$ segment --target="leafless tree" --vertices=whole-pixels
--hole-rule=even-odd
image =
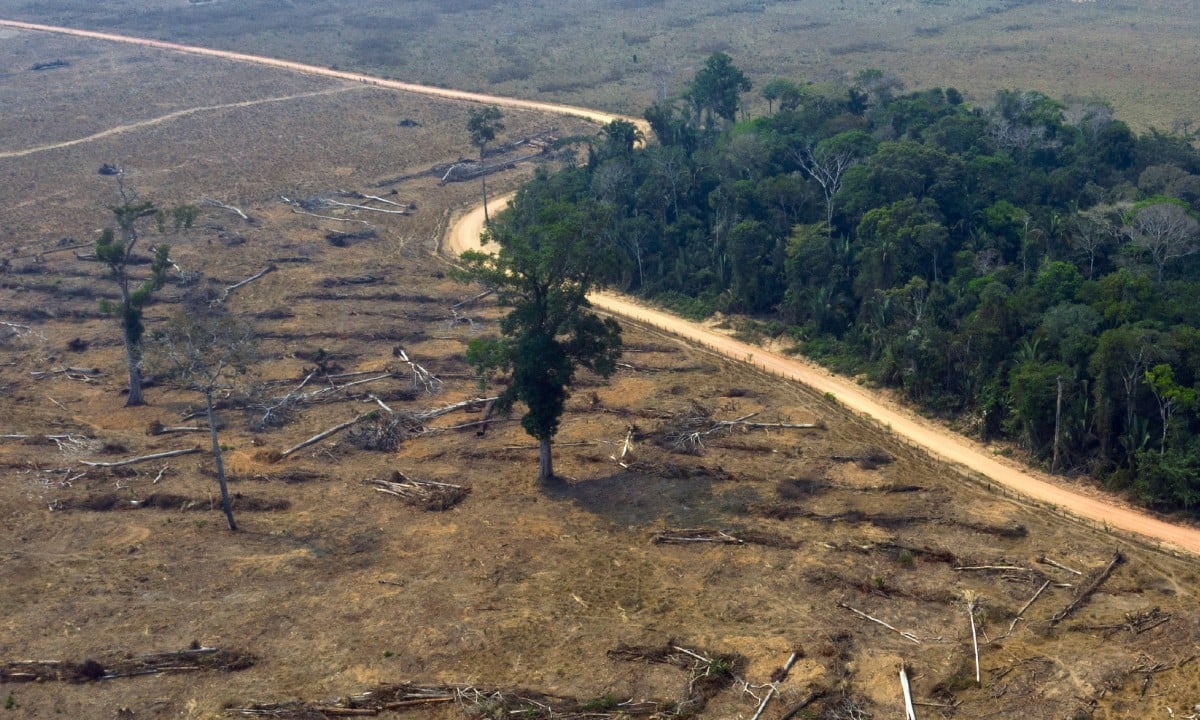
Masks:
[[[222,506],[230,530],[237,531],[227,486],[214,408],[214,395],[221,390],[230,389],[234,378],[245,372],[256,353],[256,345],[252,328],[217,306],[199,305],[185,309],[173,316],[165,327],[152,335],[147,359],[153,368],[178,381],[181,386],[203,395],[210,433],[213,456],[221,494]]]
[[[1157,271],[1157,282],[1162,283],[1165,266],[1171,261],[1200,252],[1200,224],[1180,205],[1173,202],[1159,202],[1141,208],[1135,211],[1124,231],[1133,245],[1149,253]]]
[[[832,222],[834,207],[834,197],[841,188],[844,173],[856,164],[858,159],[855,153],[847,148],[835,148],[819,144],[815,146],[808,146],[795,150],[794,154],[803,169],[821,186],[826,201],[826,224],[832,234]]]

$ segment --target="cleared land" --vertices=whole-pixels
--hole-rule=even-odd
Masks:
[[[1133,3],[1050,0],[850,0],[834,3],[787,0],[601,0],[415,0],[398,5],[384,0],[364,0],[349,7],[339,0],[281,3],[270,0],[220,0],[200,3],[181,0],[57,0],[53,4],[0,0],[0,17],[132,34],[271,56],[454,88],[558,101],[638,115],[653,99],[678,92],[712,50],[728,51],[758,84],[775,75],[823,82],[875,66],[894,72],[914,87],[955,86],[974,99],[987,102],[997,89],[1035,89],[1054,95],[1112,100],[1121,118],[1140,128],[1170,129],[1177,123],[1193,123],[1200,114],[1193,62],[1200,49],[1200,7],[1188,0],[1155,0]]]
[[[91,683],[5,683],[0,691],[27,717],[106,717],[128,707],[139,717],[218,717],[224,704],[331,700],[383,682],[462,683],[491,688],[527,687],[582,699],[684,699],[688,671],[607,654],[621,643],[739,654],[734,674],[760,686],[797,646],[805,650],[765,717],[776,717],[816,687],[830,690],[812,711],[849,713],[846,702],[883,717],[900,713],[897,664],[909,663],[918,699],[927,713],[1059,718],[1096,705],[1095,717],[1145,717],[1188,706],[1200,690],[1192,660],[1199,637],[1193,564],[1133,548],[1073,616],[1051,625],[1087,580],[1038,559],[1045,557],[1099,579],[1118,543],[1111,537],[989,494],[808,390],[794,387],[649,331],[630,329],[628,363],[609,386],[587,381],[573,400],[560,441],[561,485],[534,487],[532,445],[514,423],[498,423],[481,439],[472,430],[420,432],[388,453],[359,450],[343,435],[275,464],[272,453],[364,410],[368,397],[351,388],[301,410],[283,427],[252,433],[253,410],[229,408],[224,432],[246,532],[230,535],[209,507],[215,488],[201,455],[120,470],[86,470],[82,460],[110,460],[193,444],[189,436],[146,436],[151,421],[175,425],[194,397],[153,387],[149,409],[122,409],[119,347],[111,319],[96,317],[99,270],[58,245],[64,234],[90,240],[114,194],[111,180],[95,174],[101,162],[122,161],[140,192],[165,204],[209,195],[247,210],[255,225],[212,209],[174,255],[185,269],[203,269],[221,289],[275,262],[280,269],[232,295],[233,308],[260,321],[269,355],[260,372],[283,395],[322,362],[329,373],[396,370],[397,376],[368,387],[396,410],[420,413],[476,394],[461,353],[472,334],[492,327],[488,308],[450,309],[474,290],[453,285],[429,252],[450,220],[444,209],[472,203],[476,185],[437,186],[431,177],[377,187],[379,182],[467,154],[463,107],[364,89],[204,112],[36,155],[0,159],[15,181],[4,188],[3,318],[36,331],[4,335],[0,412],[15,434],[73,435],[80,442],[6,441],[1,446],[5,582],[0,590],[0,661],[94,658],[109,669],[123,657],[202,644],[254,655],[249,668],[150,675]],[[210,61],[19,35],[4,40],[3,51],[40,55],[87,46],[95,65],[18,74],[4,91],[32,116],[80,123],[68,131],[38,123],[6,133],[8,151],[64,141],[194,108],[321,91],[338,84]],[[391,194],[417,210],[399,219],[345,213],[376,225],[375,236],[351,239],[331,234],[365,227],[296,214],[277,197],[308,198],[346,190]],[[471,486],[471,494],[448,512],[423,512],[362,482],[398,470],[411,477]],[[705,436],[703,448],[678,445],[680,427],[757,412],[764,422],[824,422],[820,430],[742,430]],[[704,717],[749,717],[758,703],[737,685],[711,697]],[[45,72],[97,73],[87,104],[47,90]],[[396,345],[447,383],[436,396],[414,391]],[[983,687],[975,688],[966,601],[978,597]],[[512,112],[508,136],[532,133],[564,121]],[[742,543],[652,542],[704,537],[684,530],[722,531]],[[61,373],[36,381],[30,373],[64,366],[101,368],[101,376]],[[172,284],[150,314],[160,320],[186,288]],[[918,638],[918,645],[841,607],[849,605]],[[479,419],[477,413],[457,413],[425,424],[425,430]],[[1000,637],[1046,580],[1051,582],[1007,637]],[[412,715],[462,717],[462,708],[438,706]],[[220,96],[190,86],[220,76]],[[633,457],[614,463],[633,426]],[[165,66],[176,82],[152,83]]]

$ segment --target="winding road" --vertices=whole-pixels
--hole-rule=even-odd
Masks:
[[[1200,529],[1168,523],[1101,495],[1088,495],[1058,483],[1044,474],[996,458],[987,448],[927,420],[809,362],[767,351],[712,331],[702,326],[642,305],[626,297],[610,293],[594,293],[589,299],[600,309],[673,334],[786,379],[802,383],[822,393],[829,393],[846,407],[870,418],[940,459],[979,474],[1029,500],[1110,529],[1126,533],[1152,545],[1200,556]],[[0,27],[73,36],[93,40],[121,43],[276,68],[305,74],[363,83],[383,88],[453,100],[487,104],[578,117],[604,123],[617,119],[632,121],[646,134],[650,133],[645,121],[594,109],[413,84],[272,58],[113,34],[0,19]],[[456,254],[468,249],[478,249],[484,214],[481,206],[465,214],[451,227],[443,249]],[[499,210],[512,196],[493,199],[491,208]]]

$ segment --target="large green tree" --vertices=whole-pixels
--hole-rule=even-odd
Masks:
[[[518,399],[528,408],[521,421],[526,432],[538,440],[540,449],[539,481],[553,479],[552,444],[578,367],[585,367],[607,378],[614,371],[621,348],[620,326],[612,319],[593,314],[586,296],[608,273],[615,250],[605,242],[608,210],[593,202],[568,202],[538,186],[547,182],[543,177],[518,193],[509,209],[484,232],[484,244],[497,244],[496,253],[464,252],[460,279],[473,280],[495,289],[500,303],[511,309],[500,323],[501,337],[472,340],[467,358],[483,378],[495,370],[511,373],[511,380],[497,402],[497,411],[509,412]]]
[[[698,114],[706,112],[709,124],[713,124],[714,118],[720,118],[730,123],[734,122],[739,105],[741,93],[748,92],[752,86],[750,80],[733,63],[732,59],[726,53],[716,52],[707,59],[703,68],[697,72],[686,95],[697,109]]]
[[[144,233],[154,227],[161,233],[166,229],[169,221],[175,231],[191,227],[197,214],[197,208],[187,205],[176,207],[168,213],[158,208],[150,201],[138,201],[129,194],[118,177],[121,204],[108,206],[117,227],[105,228],[98,237],[95,248],[97,258],[106,265],[120,292],[120,303],[102,302],[102,310],[120,319],[129,378],[129,385],[126,406],[144,405],[141,368],[143,324],[143,309],[154,293],[164,285],[171,264],[168,244],[161,243],[152,248],[154,254],[146,277],[139,280],[133,277],[132,269],[138,262],[135,250]]]

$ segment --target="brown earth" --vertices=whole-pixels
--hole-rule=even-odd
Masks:
[[[12,74],[5,89],[22,114],[6,117],[3,151],[16,153],[178,113],[174,118],[49,151],[0,158],[4,272],[0,277],[0,320],[29,328],[0,327],[0,434],[69,435],[68,439],[0,441],[0,669],[27,659],[125,668],[132,656],[204,645],[254,659],[250,667],[164,673],[82,683],[0,681],[0,698],[21,718],[214,718],[255,702],[324,701],[399,681],[530,689],[580,698],[680,700],[689,674],[608,655],[621,643],[739,654],[736,685],[711,697],[702,717],[751,717],[772,671],[799,647],[803,654],[763,717],[777,718],[815,686],[830,692],[810,709],[813,717],[900,716],[897,665],[911,670],[920,717],[1088,717],[1163,717],[1197,702],[1196,566],[989,491],[821,394],[636,324],[627,328],[626,364],[608,384],[584,375],[568,408],[556,452],[562,482],[536,486],[536,451],[515,421],[497,422],[482,439],[471,430],[435,430],[404,439],[396,452],[360,451],[342,434],[274,464],[272,454],[369,408],[366,388],[398,412],[419,412],[474,396],[479,391],[462,355],[469,338],[495,329],[492,307],[449,308],[477,291],[451,283],[433,249],[450,223],[449,209],[472,204],[478,188],[423,179],[377,187],[378,181],[469,154],[461,105],[370,88],[284,99],[339,87],[340,82],[207,59],[21,34],[0,43],[8,67],[26,67],[66,43],[86,52],[73,75],[80,89],[25,71]],[[151,421],[177,426],[196,398],[164,386],[148,389],[149,407],[123,409],[120,347],[112,320],[96,313],[97,299],[112,294],[96,265],[75,259],[64,235],[90,241],[115,190],[95,169],[112,160],[126,166],[130,185],[163,204],[211,196],[243,208],[256,223],[210,208],[192,234],[172,239],[175,261],[210,278],[190,287],[172,281],[148,314],[152,329],[187,292],[230,285],[274,262],[279,269],[230,295],[230,307],[259,323],[265,356],[252,379],[268,396],[288,393],[322,361],[331,373],[396,370],[397,376],[302,407],[286,426],[253,432],[254,410],[235,395],[222,416],[233,490],[261,510],[240,512],[241,533],[224,531],[219,511],[194,509],[216,493],[204,454],[105,471],[82,465],[193,445],[194,435],[146,435]],[[398,470],[410,477],[470,486],[470,495],[446,512],[424,512],[362,482]],[[328,209],[343,222],[298,214],[277,199],[328,196],[342,188],[416,204],[407,218]],[[722,420],[757,412],[763,422],[823,422],[819,430],[763,429],[714,434],[689,454],[671,448],[671,428],[704,412]],[[1037,560],[1043,556],[1088,574],[1105,567],[1119,545],[1127,558],[1074,615],[1053,626],[1049,619],[1070,603],[1080,577]],[[654,537],[683,529],[723,530],[742,544],[661,544]],[[414,390],[396,345],[446,382],[436,395]],[[977,600],[983,687],[975,687],[966,600]],[[565,123],[511,109],[508,136]],[[454,705],[391,717],[468,717],[473,709]],[[69,366],[100,368],[99,376],[63,373],[36,380],[31,373]],[[360,230],[373,223],[377,234],[334,245],[328,233]],[[917,637],[919,644],[857,616],[844,603]],[[427,424],[445,428],[479,418],[459,411]],[[1048,579],[1051,583],[1005,638],[1015,615]],[[613,462],[633,427],[633,462]],[[500,191],[516,186],[520,172],[489,182]],[[1020,567],[1004,571],[957,570],[986,565]],[[281,101],[188,112],[268,98]],[[396,128],[405,116],[421,126]]]

